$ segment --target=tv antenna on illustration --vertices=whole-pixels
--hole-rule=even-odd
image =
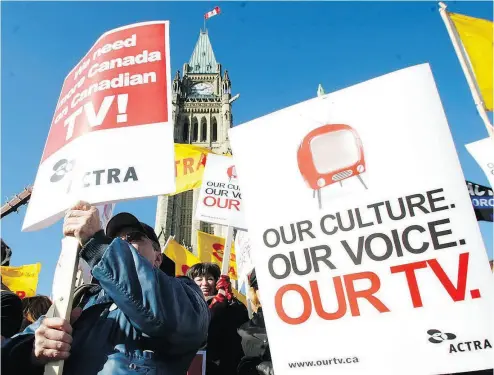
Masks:
[[[350,126],[343,124],[327,124],[314,129],[305,136],[300,145],[297,154],[298,166],[301,174],[308,185],[313,191],[313,198],[317,193],[319,208],[322,209],[321,194],[321,189],[334,183],[339,182],[342,188],[342,180],[357,176],[359,180],[366,189],[368,189],[361,176],[366,169],[363,147],[358,133]]]

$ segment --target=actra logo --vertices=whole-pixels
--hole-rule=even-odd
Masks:
[[[452,340],[456,338],[456,335],[451,333],[444,333],[436,329],[431,329],[426,332],[430,335],[430,336],[428,340],[432,343],[438,344],[443,342],[444,341],[448,340]]]

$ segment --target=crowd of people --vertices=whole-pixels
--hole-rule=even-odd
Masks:
[[[81,202],[69,210],[64,220],[63,235],[77,237],[81,246],[79,255],[91,266],[92,282],[76,288],[70,321],[53,316],[53,305],[48,297],[38,296],[21,299],[2,284],[1,300],[2,374],[43,374],[45,364],[54,361],[65,360],[63,375],[156,374],[185,375],[197,351],[206,350],[206,375],[274,375],[269,345],[255,269],[250,273],[247,294],[253,313],[249,320],[247,307],[234,297],[229,277],[221,274],[219,266],[213,263],[199,263],[189,269],[186,276],[175,277],[173,262],[163,254],[154,230],[129,213],[119,213],[109,221],[105,231],[101,226],[97,209],[85,202]],[[488,370],[474,373],[479,375],[493,373]],[[10,255],[2,255],[2,265]]]
[[[76,237],[81,245],[79,255],[91,267],[92,283],[82,285],[75,290],[70,321],[53,316],[53,304],[47,296],[38,296],[21,299],[2,283],[2,374],[42,374],[46,363],[65,360],[64,375],[146,373],[185,374],[198,351],[206,350],[206,375],[260,374],[273,374],[259,300],[255,271],[249,276],[254,313],[250,321],[246,306],[234,297],[229,277],[221,274],[219,266],[212,263],[199,263],[188,269],[187,276],[175,277],[174,263],[163,254],[157,237],[153,229],[129,213],[121,213],[114,216],[103,231],[96,207],[82,201],[66,213],[63,226],[63,235]]]

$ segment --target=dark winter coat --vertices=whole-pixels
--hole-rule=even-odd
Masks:
[[[170,277],[160,270],[156,269],[128,243],[118,238],[113,241],[100,232],[87,243],[81,252],[81,256],[91,267],[93,276],[99,285],[83,305],[83,313],[73,326],[73,340],[70,357],[65,363],[63,375],[108,375],[144,373],[148,375],[181,375],[185,374],[198,349],[206,340],[210,313],[199,288],[191,279]],[[30,360],[35,331],[44,318],[40,318],[23,332],[2,342],[2,374],[28,375],[43,374],[43,366],[33,366]]]
[[[242,340],[242,345],[245,355],[240,362],[237,373],[240,375],[262,375],[272,373],[272,365],[270,352],[262,309],[259,309],[257,313],[254,314],[252,319],[241,326],[238,332]]]
[[[241,339],[237,332],[240,326],[248,320],[248,315],[247,308],[239,301],[234,298],[232,301],[217,302],[210,308],[211,316],[211,321],[209,325],[206,354],[206,375],[236,375],[237,367],[243,355]]]

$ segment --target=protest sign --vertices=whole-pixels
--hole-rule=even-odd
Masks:
[[[175,276],[185,276],[189,268],[198,263],[201,263],[201,260],[183,246],[178,243],[177,241],[172,238],[170,238],[167,242],[163,253],[175,263]]]
[[[476,217],[478,221],[488,221],[493,222],[494,210],[494,195],[492,189],[482,185],[476,184],[470,181],[466,181],[471,200],[475,213]]]
[[[175,165],[176,187],[176,191],[168,195],[174,195],[189,190],[195,189],[201,187],[203,175],[208,154],[213,153],[209,149],[188,144],[175,144]]]
[[[209,234],[204,232],[199,231],[197,232],[198,244],[198,256],[201,262],[209,262],[218,264],[222,269],[228,255],[228,263],[226,266],[226,270],[224,273],[228,272],[229,277],[233,280],[238,280],[236,261],[235,247],[231,245],[230,253],[226,255],[226,243],[227,239]]]
[[[2,281],[10,290],[18,295],[22,299],[26,297],[32,297],[36,295],[38,280],[41,269],[41,263],[19,266],[1,266],[1,277]]]
[[[239,280],[243,283],[248,273],[252,271],[253,266],[251,256],[251,242],[248,231],[238,231],[236,235],[235,242],[236,259],[236,263]]]
[[[492,139],[489,137],[469,144],[465,146],[474,159],[475,159],[487,177],[491,187],[494,187],[494,145]]]
[[[93,204],[109,203],[122,200],[160,195],[175,191],[173,132],[171,113],[169,35],[169,25],[167,20],[134,24],[113,30],[102,35],[85,56],[66,77],[57,105],[43,153],[22,230],[36,230],[50,225],[62,217],[64,212],[78,200],[83,200]]]
[[[238,228],[242,229],[246,229],[244,217],[244,213],[242,209],[242,199],[236,171],[232,157],[224,156],[213,154],[209,154],[207,157],[206,167],[204,171],[203,181],[195,213],[196,220]]]
[[[440,374],[492,368],[494,343],[492,315],[494,287],[486,253],[445,116],[429,65],[423,64],[399,71],[289,107],[230,129],[230,136],[235,161],[241,180],[247,219],[275,373],[284,374]],[[272,139],[278,139],[275,153],[252,152],[252,143],[261,151],[273,148]]]

